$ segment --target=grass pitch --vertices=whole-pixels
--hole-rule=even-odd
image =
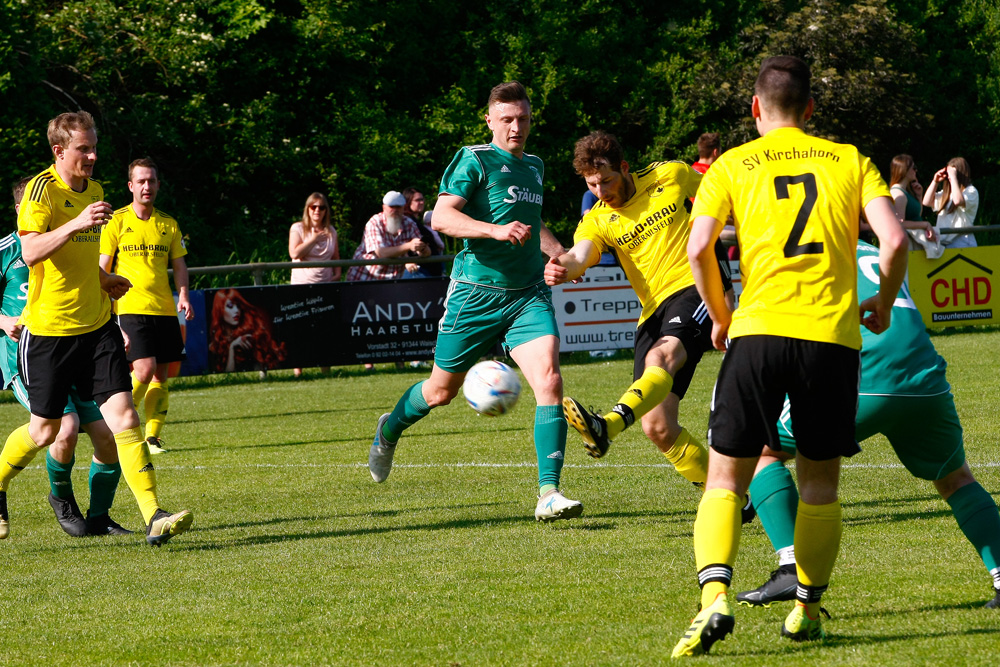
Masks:
[[[155,550],[140,537],[71,539],[59,529],[46,502],[47,486],[41,457],[13,483],[9,495],[12,536],[1,544],[0,663],[16,665],[149,664],[518,665],[662,665],[696,611],[698,597],[691,537],[698,496],[636,428],[625,433],[601,462],[588,458],[571,430],[562,489],[586,506],[581,519],[541,526],[533,520],[536,474],[531,435],[534,402],[528,387],[513,414],[496,420],[478,417],[460,401],[438,410],[403,436],[392,475],[382,486],[372,482],[365,463],[375,421],[424,370],[365,375],[347,370],[327,379],[315,374],[300,382],[276,373],[266,381],[184,380],[175,382],[165,439],[170,452],[155,459],[164,506],[195,511],[194,530]],[[694,662],[722,664],[989,664],[1000,646],[1000,612],[980,608],[992,596],[988,575],[930,484],[911,478],[896,462],[886,441],[875,438],[845,468],[842,489],[845,524],[842,551],[824,604],[832,614],[826,643],[801,645],[779,639],[779,628],[790,602],[763,609],[738,608],[735,634]],[[946,359],[965,431],[968,456],[979,481],[997,498],[1000,487],[996,366],[1000,331],[936,335],[935,344]],[[630,359],[565,364],[566,392],[599,407],[609,407],[632,377]],[[770,545],[757,521],[744,530],[734,586],[738,591],[761,584],[775,564]],[[706,431],[709,395],[722,356],[707,355],[682,406],[682,421],[696,435]],[[111,516],[140,531],[139,511],[123,481]],[[86,464],[91,447],[83,435],[77,456],[76,491],[82,507],[87,507]],[[19,405],[0,405],[0,428],[5,434],[26,420]]]

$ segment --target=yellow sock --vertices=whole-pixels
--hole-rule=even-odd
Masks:
[[[664,455],[674,466],[678,473],[691,482],[702,487],[707,479],[708,457],[708,450],[684,428],[672,447]]]
[[[741,528],[741,513],[742,501],[733,492],[723,489],[712,489],[705,492],[700,503],[696,520],[694,524],[694,548],[700,583],[702,584],[702,608],[706,608],[712,604],[719,593],[727,593],[732,577],[732,570],[738,550]],[[713,579],[706,582],[706,578]]]
[[[10,481],[20,473],[34,458],[41,449],[33,440],[29,433],[29,425],[25,424],[12,432],[7,439],[0,455],[0,491],[6,492]]]
[[[839,550],[842,530],[842,513],[839,501],[824,505],[809,505],[799,500],[795,526],[794,543],[798,578],[800,586],[816,589],[817,599],[829,583],[834,564]],[[811,617],[816,617],[819,612],[819,599],[806,603],[807,611]]]
[[[672,387],[673,379],[664,369],[652,366],[645,369],[642,376],[632,384],[609,414],[604,415],[607,424],[609,440],[613,440],[624,430],[638,420],[666,398]]]
[[[159,436],[164,424],[168,408],[169,400],[167,384],[154,381],[149,384],[145,398],[146,438]]]
[[[132,383],[132,391],[133,403],[136,408],[141,404],[146,394],[149,385],[144,383],[140,383],[133,371],[131,375]]]
[[[156,491],[156,482],[155,473],[147,446],[139,426],[114,435],[123,476],[136,499],[143,517],[144,523],[148,523],[159,507]]]

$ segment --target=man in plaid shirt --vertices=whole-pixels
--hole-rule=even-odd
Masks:
[[[390,191],[383,197],[382,212],[372,216],[366,224],[363,238],[352,259],[383,259],[405,256],[412,252],[422,256],[430,256],[430,250],[421,239],[420,232],[415,223],[402,213],[406,198],[398,191]],[[405,270],[416,271],[418,267],[414,264],[377,265],[379,264],[351,267],[347,274],[347,281],[389,280],[401,278]]]

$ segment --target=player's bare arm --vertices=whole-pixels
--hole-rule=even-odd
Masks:
[[[600,253],[594,243],[588,240],[581,240],[569,250],[559,256],[551,258],[544,268],[545,283],[552,286],[575,280],[583,275],[586,269],[600,262]]]
[[[878,294],[862,302],[859,307],[862,324],[872,332],[878,334],[888,329],[891,323],[891,309],[906,274],[908,251],[908,239],[891,205],[891,200],[885,197],[877,197],[866,205],[865,214],[871,227],[879,240],[879,254],[880,288]]]
[[[184,312],[185,320],[189,321],[194,319],[194,312],[189,299],[189,280],[186,262],[183,257],[176,257],[171,260],[174,284],[177,289],[178,295],[177,313]]]
[[[95,226],[108,224],[113,214],[113,208],[106,202],[101,201],[89,205],[77,217],[56,229],[46,232],[25,232],[21,234],[22,248],[22,256],[25,262],[29,267],[46,260],[58,251],[78,233]]]
[[[550,258],[557,257],[566,252],[565,248],[548,228],[543,221],[540,228],[540,247],[543,254]]]
[[[688,257],[697,289],[714,323],[712,337],[714,347],[723,352],[726,348],[725,344],[732,315],[725,298],[719,266],[715,256],[714,246],[725,223],[710,216],[700,216],[693,221],[688,246]]]
[[[515,221],[502,226],[476,220],[461,212],[467,202],[462,197],[441,193],[435,207],[431,223],[434,230],[456,238],[481,239],[493,239],[523,246],[531,236],[531,226]]]

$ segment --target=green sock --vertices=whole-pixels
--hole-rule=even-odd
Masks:
[[[54,459],[48,450],[46,453],[46,467],[50,482],[51,492],[56,498],[67,499],[73,497],[73,490],[71,476],[75,459],[75,455],[69,463],[62,463]]]
[[[776,551],[792,546],[794,542],[795,519],[798,507],[799,497],[790,473],[785,466],[778,462],[773,462],[755,475],[749,487],[750,495],[766,533]]]
[[[122,474],[120,463],[108,464],[103,464],[92,461],[89,475],[90,497],[90,508],[87,516],[96,516],[107,514],[113,503],[117,487]]]
[[[422,386],[425,381],[421,381],[407,389],[400,398],[387,421],[383,424],[382,435],[390,442],[396,442],[405,430],[430,413],[430,409],[422,395]]]
[[[538,463],[540,488],[550,485],[559,486],[561,470],[563,465],[567,430],[567,424],[561,405],[540,405],[536,407],[534,434],[534,441]]]
[[[990,495],[977,481],[956,490],[947,500],[962,531],[977,551],[987,569],[992,572],[997,568],[1000,557],[1000,511]]]

